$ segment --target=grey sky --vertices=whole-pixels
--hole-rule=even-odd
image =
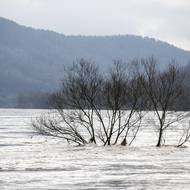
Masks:
[[[0,0],[0,16],[8,18],[24,25],[40,28],[53,30],[65,34],[100,35],[125,34],[133,34],[152,37],[169,42],[181,48],[190,50],[190,0]]]

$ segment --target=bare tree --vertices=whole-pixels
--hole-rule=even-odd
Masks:
[[[79,62],[75,63],[70,67],[65,70],[61,90],[51,96],[50,103],[53,109],[57,110],[57,118],[54,117],[50,120],[51,116],[48,116],[48,119],[44,119],[39,121],[37,126],[35,123],[35,128],[37,128],[41,131],[45,131],[45,135],[46,134],[52,135],[52,132],[56,133],[57,136],[64,138],[69,142],[73,142],[79,145],[85,144],[89,142],[96,143],[96,139],[94,125],[94,111],[96,103],[98,99],[102,79],[97,67],[93,64],[82,59]],[[52,125],[53,122],[56,125]]]
[[[156,60],[153,58],[148,58],[150,59],[140,61],[142,65],[143,69],[143,70],[141,74],[141,83],[144,90],[150,102],[151,107],[149,108],[154,110],[159,122],[158,133],[158,139],[156,147],[157,146],[161,146],[163,138],[163,134],[167,128],[176,122],[177,122],[186,118],[189,117],[189,113],[185,112],[176,112],[175,110],[175,106],[177,102],[182,96],[184,92],[183,89],[184,74],[176,67],[174,62],[167,67],[169,68],[164,71],[159,71],[159,70],[156,66]],[[174,117],[169,117],[172,115]]]
[[[50,102],[52,107],[59,113],[52,117],[52,113],[47,117],[42,117],[32,124],[40,133],[65,139],[70,142],[80,145],[88,143],[102,143],[104,146],[107,145],[117,144],[120,138],[122,141],[122,145],[131,144],[136,137],[140,127],[142,117],[143,117],[140,106],[141,90],[138,76],[129,77],[126,67],[119,61],[115,62],[109,73],[104,73],[104,77],[99,71],[97,66],[82,59],[80,61],[74,64],[66,70],[62,84],[62,88],[59,92],[52,95]]]
[[[186,126],[182,128],[182,134],[179,140],[177,147],[182,147],[185,143],[189,142],[190,136],[190,121],[188,127],[186,124]]]
[[[120,61],[115,61],[115,62],[108,75],[106,81],[105,79],[103,94],[107,111],[107,125],[106,129],[107,137],[104,143],[109,145],[112,144],[117,144],[119,138],[122,136],[122,145],[126,145],[126,144],[130,145],[135,139],[139,129],[143,115],[139,106],[139,101],[141,97],[141,90],[138,79],[136,75],[130,76],[130,74],[127,70],[127,66]]]

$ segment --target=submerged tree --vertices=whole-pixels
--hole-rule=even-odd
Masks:
[[[183,73],[176,67],[174,62],[170,64],[166,70],[160,71],[157,67],[155,58],[149,58],[149,59],[141,61],[142,70],[141,77],[141,83],[145,93],[149,100],[151,108],[149,109],[153,109],[156,115],[159,122],[158,132],[158,136],[157,147],[161,146],[163,142],[163,135],[165,131],[171,127],[174,123],[184,119],[190,116],[189,112],[176,112],[176,105],[179,99],[183,96],[184,92],[183,86],[184,77]]]
[[[115,62],[109,73],[105,73],[104,76],[100,73],[97,66],[82,59],[80,61],[74,64],[66,70],[62,84],[62,87],[60,91],[51,96],[50,103],[56,111],[55,115],[50,114],[48,117],[42,117],[34,122],[33,125],[40,133],[58,137],[65,139],[70,142],[80,145],[88,143],[101,143],[104,145],[108,145],[117,144],[119,139],[122,141],[122,145],[131,144],[135,139],[139,129],[143,115],[141,111],[140,103],[141,97],[141,90],[138,76],[129,77],[126,66],[119,61]]]
[[[94,124],[94,113],[97,106],[97,102],[99,94],[101,90],[101,86],[102,82],[101,76],[98,71],[98,68],[94,65],[81,59],[79,63],[73,63],[73,65],[65,71],[61,89],[60,91],[52,95],[50,101],[50,106],[57,111],[56,118],[49,116],[41,121],[34,123],[35,128],[44,133],[54,136],[60,137],[65,139],[69,142],[77,143],[79,145],[85,144],[90,141],[96,143],[96,140]]]
[[[53,94],[49,101],[53,112],[48,115],[38,118],[32,125],[42,134],[48,135],[65,139],[70,143],[81,145],[89,143],[108,145],[115,145],[119,143],[122,145],[131,145],[137,136],[140,128],[142,119],[147,110],[153,110],[155,114],[153,121],[156,118],[158,125],[156,123],[158,138],[156,146],[160,147],[165,141],[164,136],[167,130],[176,129],[174,124],[190,116],[189,112],[177,111],[180,98],[184,97],[185,92],[183,83],[184,79],[183,72],[175,66],[175,64],[170,64],[166,70],[162,71],[157,68],[156,60],[149,58],[150,59],[140,61],[134,61],[128,65],[116,60],[108,72],[101,73],[96,65],[92,63],[82,59],[66,69],[64,75],[61,88],[58,92]],[[179,125],[182,132],[182,136],[176,136],[179,140],[178,147],[183,145],[190,139],[190,126],[185,126]]]
[[[142,92],[138,78],[138,76],[136,75],[131,76],[127,69],[127,66],[119,61],[115,61],[115,62],[107,76],[105,80],[104,80],[102,96],[104,100],[103,104],[105,108],[104,114],[98,114],[102,126],[106,125],[105,129],[106,129],[104,133],[101,132],[101,139],[105,145],[117,144],[120,136],[122,140],[121,145],[127,145],[125,144],[131,145],[135,138],[139,130],[141,122],[143,115],[140,105],[140,100],[142,95],[141,92]],[[108,120],[105,122],[104,116]],[[101,113],[101,110],[98,111]]]

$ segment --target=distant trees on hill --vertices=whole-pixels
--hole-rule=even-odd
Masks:
[[[140,59],[152,55],[158,59],[159,59],[159,67],[163,69],[167,67],[168,62],[172,58],[176,59],[184,67],[190,59],[190,51],[185,51],[167,43],[157,40],[151,38],[131,35],[101,36],[67,36],[50,31],[40,30],[33,29],[29,27],[25,27],[4,18],[0,18],[0,85],[1,89],[0,94],[0,107],[16,107],[18,95],[27,95],[30,93],[36,94],[39,92],[52,92],[58,89],[59,85],[58,81],[62,78],[62,71],[64,67],[72,64],[73,59],[84,57],[89,60],[94,60],[101,70],[106,70],[114,59],[120,58],[125,61],[130,61],[134,59]]]

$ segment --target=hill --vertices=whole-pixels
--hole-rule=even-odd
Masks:
[[[178,48],[167,43],[146,37],[145,38],[138,36],[129,35],[113,36],[66,36],[55,32],[35,29],[28,27],[22,26],[14,22],[0,17],[0,107],[15,107],[17,104],[17,97],[25,96],[26,97],[35,94],[50,92],[56,89],[62,76],[62,72],[65,65],[70,64],[77,59],[83,58],[94,61],[96,63],[103,69],[107,68],[115,59],[121,59],[124,61],[129,61],[135,58],[145,58],[149,56],[153,56],[159,60],[160,67],[164,68],[172,58],[174,59],[183,66],[190,60],[190,52]]]

